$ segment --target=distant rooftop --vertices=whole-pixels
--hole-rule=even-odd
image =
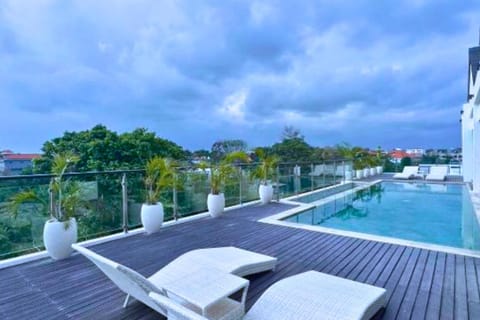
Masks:
[[[40,155],[38,154],[3,154],[3,158],[9,160],[32,160],[40,157]]]

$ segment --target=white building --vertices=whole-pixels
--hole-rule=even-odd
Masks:
[[[479,79],[480,73],[478,73],[480,66],[480,45],[469,49],[469,67],[468,90],[467,102],[463,106],[461,119],[462,123],[463,174],[464,181],[473,183],[474,192],[480,192],[480,81]]]
[[[425,154],[425,149],[419,148],[414,148],[410,149],[406,149],[406,153],[412,154],[413,155],[417,155],[421,156]]]

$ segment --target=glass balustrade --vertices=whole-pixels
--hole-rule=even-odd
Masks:
[[[145,199],[144,174],[143,170],[94,172],[84,173],[69,173],[66,178],[80,185],[85,206],[82,206],[77,219],[79,241],[96,238],[106,235],[141,227],[141,206]],[[49,191],[50,175],[29,175],[27,176],[0,176],[0,260],[32,252],[43,250],[43,225],[49,218]],[[329,162],[305,163],[279,163],[270,181],[274,186],[276,195],[278,199],[340,183],[345,180],[345,169],[352,164],[344,161],[333,161]],[[167,188],[160,197],[165,213],[165,222],[190,216],[207,211],[206,199],[210,190],[210,177],[209,172],[193,168],[177,168],[175,187]],[[259,199],[258,192],[259,180],[252,178],[252,173],[258,164],[236,165],[234,174],[228,179],[223,187],[226,206],[240,205]],[[40,200],[26,203],[20,206],[18,216],[14,218],[9,204],[13,196],[23,191],[34,191]]]

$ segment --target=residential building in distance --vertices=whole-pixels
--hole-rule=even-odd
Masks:
[[[419,148],[414,148],[412,149],[406,149],[405,152],[410,155],[411,158],[421,158],[425,153],[425,149]]]
[[[462,163],[462,148],[454,148],[450,149],[446,148],[438,149],[426,149],[414,148],[404,149],[397,148],[389,152],[389,155],[392,163],[401,163],[401,159],[408,157],[412,159],[412,162],[419,164],[423,162],[429,160],[434,162],[427,162],[429,163],[443,163],[447,164],[456,163]]]
[[[398,164],[400,163],[403,158],[405,158],[409,157],[409,155],[406,151],[397,148],[389,152],[389,157],[390,155],[391,162]]]
[[[15,153],[10,150],[4,150],[0,152],[0,175],[20,175],[25,169],[32,168],[33,164],[33,160],[41,156],[38,154],[29,154]]]

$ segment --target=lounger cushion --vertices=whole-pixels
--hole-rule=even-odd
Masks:
[[[244,320],[256,320],[309,319],[336,320],[369,319],[377,313],[386,303],[386,290],[381,288],[313,271],[309,271],[279,281],[267,289],[246,315]]]
[[[220,247],[216,248],[199,249],[190,251],[180,256],[165,266],[160,270],[148,279],[157,286],[162,288],[162,283],[173,281],[177,278],[182,276],[184,272],[191,272],[192,268],[205,266],[214,268],[222,272],[229,273],[239,276],[244,276],[257,273],[275,269],[277,258],[234,247]]]

